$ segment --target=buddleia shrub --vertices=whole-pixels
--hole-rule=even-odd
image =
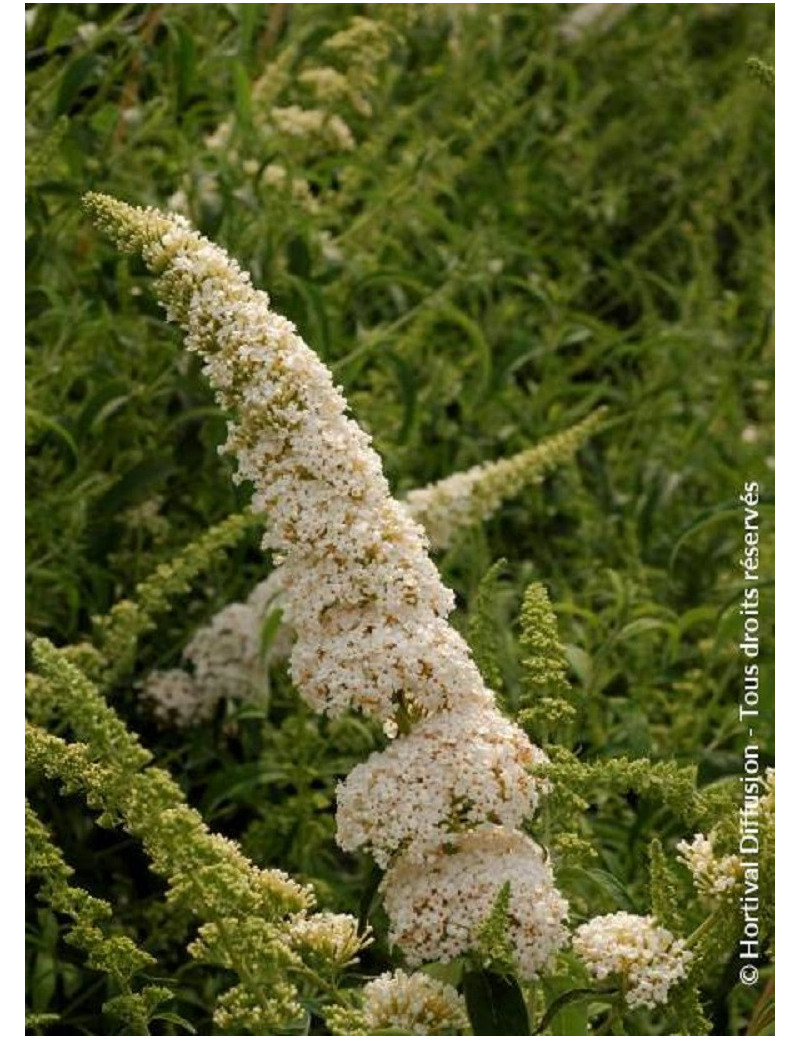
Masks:
[[[89,5],[41,5],[28,14],[30,159],[28,167],[30,542],[28,718],[32,1030],[371,1033],[745,1032],[769,1021],[774,823],[768,628],[762,641],[764,770],[752,796],[763,840],[756,867],[739,853],[736,826],[741,730],[737,723],[739,487],[744,473],[762,485],[762,618],[770,612],[771,290],[771,12],[763,5],[637,5],[596,13],[547,5],[241,6],[144,5],[112,12]],[[735,984],[742,895],[758,870],[762,896],[761,988]],[[113,244],[91,231],[76,199],[88,188],[180,213],[136,209],[95,192],[87,205]],[[184,327],[171,333],[151,300],[150,272],[168,316]]]

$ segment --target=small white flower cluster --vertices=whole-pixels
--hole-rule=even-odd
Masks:
[[[258,628],[253,625],[253,610],[246,604],[233,603],[226,607],[213,617],[209,625],[198,631],[186,647],[184,653],[185,658],[192,665],[195,679],[200,686],[210,690],[218,690],[235,699],[240,699],[253,689],[258,668]]]
[[[262,634],[265,622],[273,611],[280,608],[276,599],[283,590],[279,572],[274,573],[257,585],[246,602],[230,604],[217,613],[206,626],[199,629],[185,648],[183,656],[190,670],[154,671],[145,682],[142,695],[150,702],[157,719],[182,727],[192,725],[211,718],[218,703],[225,698],[255,701],[266,696],[268,689],[268,670],[275,654],[280,660],[288,656],[291,631],[285,626],[280,626],[266,653],[262,652]]]
[[[469,1030],[469,1021],[464,1003],[454,987],[422,973],[407,974],[400,969],[393,973],[387,972],[368,983],[363,989],[363,1005],[360,1010],[347,1016],[341,1023],[343,1036],[358,1029],[358,1035],[373,1035],[388,1031],[401,1035],[461,1035]]]
[[[481,928],[493,909],[502,885],[510,883],[509,934],[515,964],[522,979],[534,979],[551,961],[555,953],[569,937],[564,923],[569,907],[554,885],[552,872],[542,849],[521,832],[495,828],[466,834],[454,845],[428,855],[422,864],[403,856],[390,868],[382,883],[385,906],[390,919],[390,941],[402,947],[411,966],[430,960],[449,961],[475,948]]]
[[[326,66],[310,68],[300,73],[298,80],[310,88],[314,93],[319,102],[328,106],[344,101],[348,102],[361,116],[369,116],[372,112],[372,107],[369,101],[344,74],[333,68]]]
[[[323,912],[313,914],[301,913],[289,919],[287,933],[291,946],[312,966],[315,962],[340,971],[354,961],[359,953],[369,941],[369,932],[359,935],[357,919],[349,915]]]
[[[161,723],[176,726],[180,728],[191,725],[205,717],[206,706],[203,699],[199,696],[191,675],[180,669],[151,672],[143,686],[143,695],[150,705],[154,715]]]
[[[523,732],[490,706],[475,704],[463,709],[437,714],[423,721],[381,753],[373,753],[366,762],[356,767],[338,788],[337,841],[347,852],[362,847],[368,850],[380,866],[386,867],[397,853],[403,853],[407,862],[421,862],[426,853],[462,832],[498,824],[513,829],[533,815],[547,781],[537,780],[529,773],[530,766],[547,761],[545,754],[531,744]]]
[[[743,865],[739,856],[735,854],[717,856],[714,850],[712,839],[698,832],[690,842],[684,840],[677,844],[678,858],[689,868],[699,895],[714,901],[734,889],[743,877]]]
[[[385,722],[412,727],[387,753],[415,767],[422,783],[428,782],[426,768],[444,785],[437,808],[428,819],[424,863],[415,854],[397,855],[405,835],[390,830],[415,801],[377,792],[381,815],[367,839],[383,860],[397,856],[383,884],[392,937],[413,959],[448,958],[469,950],[505,883],[510,885],[510,935],[521,974],[532,978],[564,941],[566,905],[556,890],[542,852],[520,832],[487,824],[516,824],[535,804],[537,785],[524,775],[525,765],[543,758],[522,733],[500,716],[463,639],[445,620],[455,602],[427,555],[424,531],[392,497],[369,437],[346,414],[346,402],[330,373],[297,334],[292,323],[270,310],[269,301],[227,255],[177,217],[131,207],[104,196],[86,198],[99,223],[124,248],[140,252],[148,266],[159,274],[158,295],[170,319],[183,325],[188,348],[199,354],[222,407],[236,415],[224,449],[238,457],[238,478],[254,484],[253,508],[266,518],[265,544],[282,567],[286,616],[298,636],[291,655],[291,674],[302,696],[318,711],[337,714],[352,706]],[[454,716],[413,727],[426,717],[451,712],[464,713],[478,730],[477,738],[462,725],[462,741],[491,772],[482,786],[474,775],[461,777],[468,757],[452,746],[460,724]],[[378,837],[381,823],[386,825],[388,838]],[[453,835],[454,825],[470,828]]]
[[[297,105],[291,105],[286,107],[274,107],[271,112],[271,119],[277,131],[290,137],[317,137],[323,144],[340,151],[350,151],[356,146],[351,130],[341,117],[321,109],[305,109]]]
[[[573,948],[594,978],[601,981],[612,978],[621,982],[628,1006],[652,1008],[667,1001],[669,990],[685,976],[692,955],[682,939],[675,938],[667,929],[658,925],[653,917],[619,912],[594,918],[577,928],[573,940]]]
[[[716,851],[715,847],[720,835],[713,829],[709,836],[699,833],[695,834],[691,841],[681,840],[676,847],[679,859],[691,872],[696,890],[701,898],[712,904],[726,897],[735,897],[745,875],[745,866],[740,856],[734,853],[722,855]],[[769,767],[764,774],[764,790],[758,801],[757,809],[761,834],[761,847],[764,852],[774,845],[775,817],[775,770]]]

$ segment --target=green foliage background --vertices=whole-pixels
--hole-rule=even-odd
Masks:
[[[773,4],[629,5],[613,24],[596,23],[575,39],[561,31],[576,5],[141,5],[27,4],[28,132],[27,224],[28,410],[28,632],[72,643],[138,581],[248,499],[216,452],[225,430],[206,383],[156,309],[142,267],[118,256],[89,226],[78,200],[90,188],[161,207],[181,188],[195,224],[234,254],[333,369],[399,492],[524,448],[606,403],[611,419],[569,466],[522,496],[440,561],[459,598],[458,624],[468,630],[481,579],[495,560],[506,558],[488,601],[499,633],[493,653],[507,707],[521,703],[517,617],[526,584],[544,581],[554,604],[574,686],[586,707],[575,748],[588,762],[620,754],[697,766],[703,786],[739,774],[743,736],[737,716],[742,483],[754,479],[762,487],[762,764],[771,761],[771,525],[773,406],[773,105],[769,89],[746,69],[750,56],[773,61]],[[375,745],[374,730],[357,719],[323,724],[302,709],[286,680],[277,675],[269,709],[229,706],[213,722],[183,735],[158,729],[136,699],[136,685],[151,667],[172,667],[195,627],[268,571],[253,530],[144,641],[134,675],[120,681],[115,703],[213,827],[241,840],[252,857],[314,882],[331,907],[358,911],[370,864],[340,854],[333,843],[332,784]],[[343,111],[357,141],[352,153],[287,153],[258,132],[264,117],[251,85],[281,55],[289,73],[278,103],[304,103],[297,70],[325,61],[324,41],[359,13],[387,25],[391,53],[376,62],[370,115]],[[118,835],[97,832],[82,805],[44,784],[32,795],[82,885],[112,903],[122,925],[177,976],[182,1013],[205,1029],[211,992],[201,968],[180,966],[181,940],[159,920],[159,889],[137,847]],[[632,795],[592,799],[585,826],[601,860],[572,885],[595,914],[623,907],[647,912],[646,846],[684,836],[680,820],[655,801]],[[56,918],[31,900],[28,1007],[62,1014],[58,1031],[103,1033],[97,989],[105,984],[63,940]],[[753,1003],[723,980],[709,997],[715,1032],[742,1032]],[[273,160],[308,180],[320,201],[314,214],[258,178]],[[212,152],[205,139],[225,119],[234,121],[234,147]],[[382,968],[387,951],[378,945],[366,958],[369,970]]]

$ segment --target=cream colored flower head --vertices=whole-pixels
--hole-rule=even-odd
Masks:
[[[547,761],[547,756],[531,743],[523,731],[502,716],[494,707],[478,703],[464,709],[435,715],[419,723],[408,735],[397,738],[385,751],[373,753],[366,762],[356,767],[338,788],[337,841],[346,852],[364,847],[383,868],[400,851],[408,861],[423,859],[425,854],[465,831],[499,824],[512,829],[533,815],[546,782],[531,776],[530,767]]]
[[[703,898],[714,901],[734,891],[743,878],[744,868],[740,857],[735,854],[722,856],[715,853],[713,839],[697,832],[691,842],[681,841],[677,844],[678,857],[691,872],[696,889]]]
[[[361,1010],[335,1014],[327,1019],[338,1034],[374,1035],[386,1031],[401,1035],[460,1035],[469,1031],[469,1022],[463,1000],[454,987],[420,972],[409,974],[397,969],[394,973],[388,972],[366,984],[363,991],[363,1004]]]
[[[181,727],[190,726],[211,716],[215,705],[209,703],[204,691],[194,681],[192,676],[179,669],[152,672],[143,683],[142,696],[149,705],[156,719],[163,723]]]
[[[619,912],[594,918],[577,928],[573,940],[573,949],[583,961],[591,974],[597,980],[619,982],[623,989],[629,1007],[655,1007],[666,1002],[671,988],[685,976],[691,955],[683,940],[674,937],[670,931],[658,925],[653,917]]]
[[[504,886],[509,883],[509,938],[514,962],[521,979],[537,979],[569,937],[565,925],[568,906],[554,885],[553,874],[542,849],[522,833],[498,828],[467,833],[454,844],[428,856],[422,864],[402,857],[387,873],[381,886],[385,908],[390,919],[389,940],[401,948],[411,966],[438,959],[446,962],[477,949],[480,930],[491,913]]]
[[[301,913],[290,918],[287,924],[287,934],[291,945],[308,963],[317,964],[327,970],[332,968],[339,971],[357,959],[358,953],[371,941],[368,933],[359,935],[357,919],[347,914],[321,912],[314,914]]]

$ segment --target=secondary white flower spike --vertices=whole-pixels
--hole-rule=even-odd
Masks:
[[[669,991],[675,983],[684,978],[692,955],[686,948],[684,940],[676,938],[665,928],[659,926],[653,917],[620,912],[594,918],[578,928],[573,939],[573,949],[584,962],[593,978],[621,982],[628,1006],[652,1008],[667,1001]]]
[[[601,407],[576,424],[510,457],[480,464],[424,487],[410,491],[405,500],[407,510],[425,528],[434,549],[445,549],[453,544],[458,534],[486,521],[498,511],[504,502],[518,494],[526,487],[541,481],[544,476],[573,455],[601,423],[606,413]]]
[[[257,703],[266,701],[269,687],[269,668],[275,661],[289,658],[294,635],[288,625],[279,624],[268,646],[263,646],[264,627],[273,613],[283,608],[283,579],[279,568],[254,588],[245,602],[231,603],[213,616],[209,623],[198,629],[184,650],[183,657],[192,670],[151,671],[144,683],[142,692],[159,721],[181,727],[194,725],[212,717],[219,702],[227,698]]]
[[[267,293],[254,289],[247,274],[219,248],[190,228],[184,218],[124,204],[107,196],[92,194],[85,199],[98,224],[126,250],[139,252],[158,277],[157,292],[169,319],[183,325],[188,348],[204,358],[204,369],[222,406],[237,413],[224,448],[239,459],[238,479],[254,482],[254,508],[266,516],[265,546],[280,556],[284,567],[286,614],[298,634],[291,660],[292,678],[312,708],[336,714],[352,706],[386,721],[401,713],[413,718],[452,707],[492,700],[462,638],[445,621],[454,603],[427,554],[424,532],[392,497],[370,439],[346,413],[346,402],[330,373],[298,335],[292,323],[270,310]]]

